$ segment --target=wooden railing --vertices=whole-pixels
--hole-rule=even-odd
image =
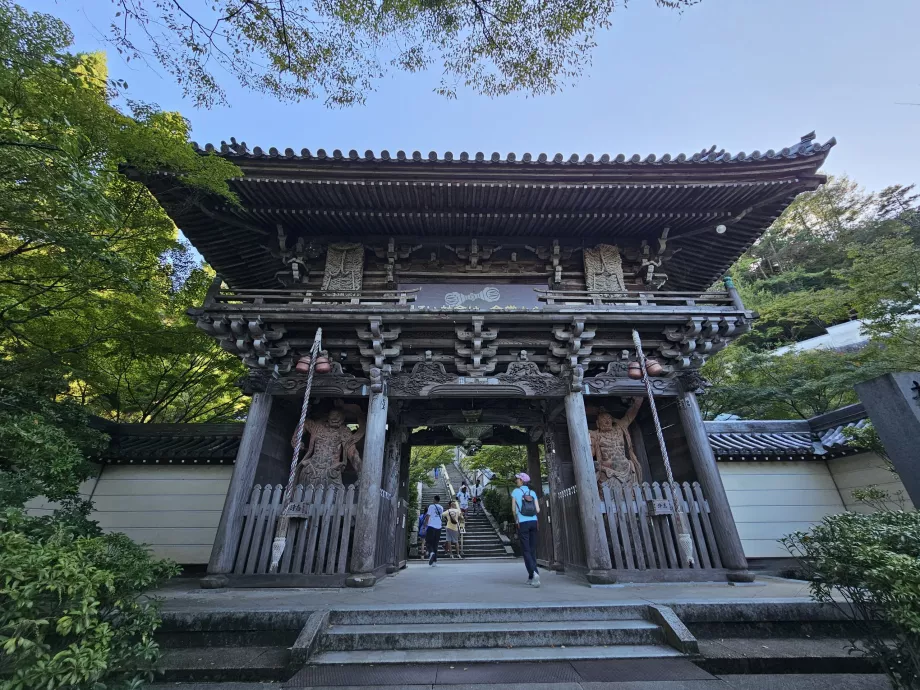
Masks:
[[[552,510],[554,518],[561,519],[563,527],[563,553],[559,559],[564,565],[567,571],[578,570],[583,570],[587,568],[587,561],[576,487],[571,487],[558,493],[554,500]]]
[[[606,306],[630,304],[640,306],[735,306],[730,294],[724,291],[700,292],[645,292],[639,291],[611,292],[538,290],[538,299],[548,305],[589,305]]]
[[[708,502],[704,499],[700,483],[682,483],[676,496],[672,492],[670,484],[646,483],[629,487],[604,487],[603,494],[608,537],[615,568],[625,570],[713,569],[723,568],[710,522]],[[678,545],[675,515],[677,504],[681,507],[690,520],[694,545],[694,564],[689,566],[681,553]],[[649,510],[649,500],[662,500],[670,513],[652,515]]]
[[[682,483],[675,496],[668,484],[660,485],[656,482],[626,487],[604,487],[602,491],[602,510],[613,566],[618,572],[618,581],[628,581],[640,571],[685,571],[687,575],[672,578],[679,580],[698,570],[702,576],[723,568],[710,519],[710,509],[699,483]],[[567,569],[578,570],[587,568],[576,487],[571,487],[549,497],[545,531],[549,532],[551,521],[558,520],[563,524],[563,554],[554,554],[551,534],[540,534],[540,557],[544,562],[561,561]],[[680,552],[675,515],[678,505],[688,515],[694,546],[694,562],[691,566]],[[650,501],[656,501],[656,510],[649,510]],[[669,579],[658,574],[650,579]]]
[[[233,291],[223,289],[209,296],[205,304],[205,308],[223,305],[241,305],[284,306],[325,304],[348,305],[407,305],[415,301],[419,290],[387,290],[354,292],[348,291],[321,291],[290,289],[265,289]]]
[[[286,545],[278,570],[279,574],[328,576],[346,574],[349,563],[349,549],[356,506],[356,490],[354,485],[347,488],[297,485],[292,501],[304,504],[306,517],[289,519]],[[283,486],[253,486],[249,502],[244,509],[243,527],[234,565],[234,574],[267,574],[271,555],[271,547],[278,521],[281,515]]]

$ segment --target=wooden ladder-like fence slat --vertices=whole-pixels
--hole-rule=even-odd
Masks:
[[[339,550],[336,568],[336,573],[346,573],[347,562],[351,533],[351,524],[354,513],[356,491],[354,485],[350,485],[346,490],[344,499],[345,503],[345,509],[343,517],[341,544]]]
[[[700,509],[701,520],[708,545],[708,551],[710,555],[713,567],[718,568],[723,567],[717,544],[714,535],[709,514],[709,506],[703,495],[702,488],[698,482],[693,482],[693,492]]]
[[[691,487],[689,483],[685,482],[681,486],[684,498],[688,506],[688,511],[694,536],[694,543],[697,555],[697,562],[700,567],[708,569],[712,567],[700,522],[699,509]]]
[[[615,567],[619,570],[624,568],[624,565],[618,517],[618,510],[615,502],[613,499],[609,486],[603,486],[602,493],[607,512],[606,513],[610,536],[610,547],[613,553]]]
[[[324,502],[322,506],[322,513],[317,557],[315,569],[317,574],[322,574],[325,570],[325,562],[328,546],[329,535],[335,509],[334,503],[340,490],[334,486],[330,486],[327,490]]]
[[[271,500],[266,510],[264,534],[262,545],[256,572],[262,574],[267,573],[269,569],[271,558],[271,549],[278,520],[280,516],[282,508],[282,499],[284,488],[280,483],[274,487],[271,496]]]
[[[654,546],[650,535],[648,522],[647,507],[643,495],[642,487],[638,485],[632,485],[631,490],[637,511],[637,518],[645,549],[646,564],[649,569],[656,569],[659,567],[656,561],[656,555]]]
[[[264,485],[257,509],[257,513],[252,538],[252,543],[245,563],[244,573],[251,574],[256,572],[258,561],[259,552],[263,547],[263,540],[264,536],[266,515],[270,508],[272,493],[272,489],[271,485]]]
[[[315,488],[314,499],[309,511],[310,515],[309,520],[310,523],[309,534],[306,545],[306,551],[303,569],[303,574],[308,575],[313,574],[317,544],[319,536],[320,518],[323,504],[325,499],[326,491],[332,491],[331,487],[327,489],[320,485]]]
[[[617,515],[624,551],[624,561],[625,569],[629,570],[637,567],[634,560],[630,526],[630,518],[627,512],[628,508],[624,497],[623,492],[619,486],[614,485],[611,489],[612,493],[617,509]]]
[[[639,515],[637,514],[638,506],[633,504],[634,498],[630,487],[624,486],[622,489],[626,515],[630,530],[636,564],[639,570],[646,570],[647,566],[644,549],[640,533],[638,521]]]
[[[304,524],[304,520],[300,519],[291,519],[288,523],[286,544],[279,567],[279,573],[290,573],[294,554],[296,550],[297,541],[301,536]],[[303,501],[303,495],[304,491],[302,485],[296,485],[292,501],[296,503]]]
[[[668,569],[672,567],[666,556],[663,544],[660,525],[660,518],[649,514],[646,506],[646,518],[653,541],[659,569]],[[651,487],[648,483],[643,483],[642,488],[642,493],[644,501],[648,501],[654,498]]]
[[[341,534],[343,513],[345,508],[345,490],[336,491],[336,497],[331,518],[330,532],[328,538],[328,545],[327,556],[324,571],[325,574],[333,574],[335,571]]]
[[[313,509],[312,507],[315,494],[315,487],[312,485],[308,485],[304,487],[303,496],[303,500],[304,504],[311,507],[307,511],[307,517],[297,520],[300,524],[297,542],[293,550],[291,573],[302,574],[309,532],[312,528],[313,521]]]
[[[677,512],[682,509],[682,502],[679,496],[675,496],[670,483],[665,483],[661,486],[665,496],[671,503],[674,508],[674,513],[670,517],[670,529],[673,535],[674,543],[679,545],[679,532],[677,522]],[[678,547],[677,555],[680,568],[693,568],[698,566],[698,559],[694,556],[695,565],[689,564],[685,559],[682,551]]]
[[[252,489],[249,502],[244,509],[243,513],[244,517],[244,521],[241,538],[235,560],[233,572],[239,574],[244,572],[247,555],[251,545],[254,528],[255,519],[257,515],[260,501],[261,491],[261,485],[255,484]]]
[[[665,551],[671,568],[676,569],[681,567],[677,552],[675,545],[675,539],[672,531],[671,516],[667,515],[662,515],[655,518],[664,542]],[[667,499],[661,487],[656,481],[653,485],[653,491],[656,499]],[[673,507],[673,499],[671,503]]]

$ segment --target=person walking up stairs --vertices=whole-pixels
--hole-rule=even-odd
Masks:
[[[498,533],[492,526],[484,512],[468,510],[466,515],[465,526],[465,532],[462,537],[462,554],[465,559],[486,558],[500,558],[511,557],[506,551],[503,543]],[[468,478],[455,464],[446,464],[447,478],[455,494],[459,491],[464,481],[469,485]],[[444,490],[446,492],[446,484]]]

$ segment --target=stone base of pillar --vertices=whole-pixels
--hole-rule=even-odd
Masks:
[[[556,572],[564,572],[565,568],[564,563],[556,561],[550,564],[549,569]]]
[[[617,580],[617,575],[615,570],[589,570],[586,576],[589,583],[594,584],[601,585],[616,584]]]
[[[745,570],[734,570],[728,572],[726,576],[729,582],[746,583],[754,582],[755,578],[755,573]]]
[[[216,574],[218,575],[208,575],[202,578],[199,582],[200,588],[207,589],[212,589],[225,588],[228,586],[229,580],[226,575]]]
[[[347,587],[362,588],[366,588],[373,587],[377,581],[377,577],[372,573],[361,573],[349,575],[346,579],[345,584]]]
[[[388,565],[386,568],[386,574],[390,575],[395,573],[398,572],[399,568],[395,565]]]

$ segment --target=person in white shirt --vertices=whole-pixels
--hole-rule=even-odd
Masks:
[[[481,512],[482,508],[481,503],[483,492],[483,488],[480,481],[477,480],[476,484],[472,487],[471,491],[472,499],[473,504],[477,512]]]
[[[455,495],[460,509],[465,518],[469,505],[472,495],[465,481],[461,486],[460,491]]]
[[[426,546],[429,553],[429,566],[434,566],[436,565],[442,525],[443,508],[439,505],[440,499],[440,495],[435,495],[432,503],[428,508],[426,512],[425,523],[426,528],[425,537]]]

